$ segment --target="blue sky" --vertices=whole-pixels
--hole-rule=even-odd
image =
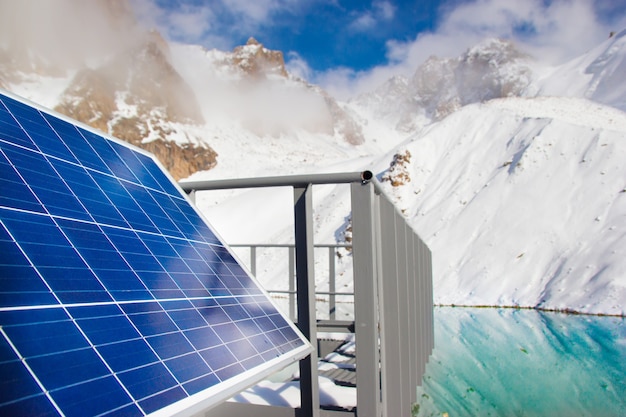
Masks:
[[[441,2],[429,0],[421,1],[310,0],[304,1],[276,0],[232,1],[137,0],[133,2],[141,18],[159,26],[171,38],[185,42],[199,43],[207,47],[227,50],[244,43],[252,35],[269,48],[288,52],[297,52],[316,71],[322,71],[342,66],[358,69],[365,69],[385,63],[386,43],[389,39],[410,40],[418,33],[432,29],[440,12]]]
[[[346,96],[375,86],[394,74],[410,75],[429,55],[455,56],[486,37],[501,37],[514,40],[525,50],[552,63],[560,62],[579,55],[608,37],[609,32],[626,29],[626,0],[131,0],[135,13],[145,24],[156,28],[169,40],[202,45],[209,49],[230,50],[253,36],[267,47],[284,52],[289,70],[340,95]]]

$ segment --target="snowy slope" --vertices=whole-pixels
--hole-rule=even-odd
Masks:
[[[288,138],[246,138],[231,127],[223,126],[211,141],[225,161],[214,170],[195,174],[193,179],[227,178],[298,173],[373,170],[382,178],[396,154],[410,151],[410,162],[403,166],[412,181],[398,188],[384,182],[390,194],[434,253],[435,302],[443,304],[506,305],[566,309],[592,313],[625,314],[626,298],[626,136],[626,112],[596,102],[601,101],[617,106],[626,94],[614,78],[626,73],[621,66],[626,55],[624,31],[578,59],[557,68],[533,67],[534,75],[527,74],[532,61],[523,59],[523,71],[498,72],[510,80],[513,73],[524,74],[528,98],[511,97],[465,105],[438,121],[429,121],[410,109],[420,127],[404,141],[393,114],[375,118],[377,106],[389,109],[395,101],[400,107],[415,104],[406,93],[407,81],[397,78],[357,102],[360,107],[348,104],[360,117],[367,143],[356,147],[337,147],[337,142],[314,135],[295,135]],[[236,243],[286,243],[292,240],[291,191],[284,189],[265,193],[258,190],[200,194],[198,204],[228,241]],[[340,241],[348,212],[347,190],[340,187],[315,188],[316,222],[316,242],[324,243]],[[287,266],[281,266],[281,253],[269,253],[262,256],[264,279],[269,287],[281,281]],[[497,41],[467,51],[463,59],[476,56],[488,63],[501,55]],[[341,264],[341,288],[351,288],[350,264]],[[318,260],[317,281],[323,291],[326,259]],[[596,87],[614,82],[613,99]],[[255,149],[254,156],[241,153],[241,146]],[[477,101],[459,97],[459,101]]]
[[[565,309],[597,313],[625,314],[626,300],[626,114],[613,108],[581,99],[543,97],[499,99],[465,107],[411,140],[404,147],[413,155],[408,166],[411,182],[390,191],[434,253],[435,301],[444,304],[511,305]]]
[[[608,39],[587,53],[547,73],[544,78],[538,81],[541,95],[565,96],[574,97],[585,97],[601,103],[607,104],[626,111],[626,58],[626,29]]]
[[[573,61],[550,69],[517,52],[509,43],[491,40],[481,43],[456,59],[430,59],[410,80],[400,76],[353,102],[330,105],[322,90],[290,76],[267,75],[267,82],[247,83],[225,63],[232,54],[188,45],[170,44],[172,64],[194,91],[207,124],[190,126],[188,133],[211,146],[219,154],[216,168],[194,174],[191,179],[207,179],[371,170],[384,177],[395,155],[409,151],[412,158],[402,166],[411,181],[397,188],[385,183],[389,193],[431,249],[434,257],[435,302],[445,304],[538,306],[597,313],[626,314],[626,124],[626,30]],[[229,243],[289,243],[292,239],[291,191],[276,188],[265,193],[255,189],[198,194],[198,205]],[[347,187],[323,186],[314,190],[316,241],[324,244],[341,240],[349,212]],[[30,76],[22,84],[9,85],[14,92],[53,108],[71,77],[70,73],[64,78]],[[316,131],[314,125],[327,125],[331,113],[356,121],[365,141],[357,145],[347,142],[337,128]],[[284,254],[264,254],[268,285],[286,273],[286,266],[277,266]],[[348,255],[339,263],[340,287],[349,290],[352,285]],[[318,280],[323,291],[325,260],[320,258]],[[263,134],[264,123],[278,127],[274,134]]]
[[[499,99],[467,106],[429,127],[383,157],[357,159],[330,166],[320,166],[316,171],[356,171],[368,168],[382,175],[387,171],[393,154],[408,150],[412,156],[404,168],[412,180],[399,188],[383,182],[389,194],[432,250],[434,259],[435,303],[447,304],[527,306],[610,314],[625,314],[626,300],[626,165],[626,113],[585,99],[540,97]],[[291,195],[289,190],[277,189],[265,194],[258,190],[232,192],[221,195],[210,192],[199,195],[198,204],[228,241],[235,243],[290,242],[292,237]],[[348,213],[347,188],[319,187],[314,190],[316,209],[316,241],[322,243],[336,241]],[[277,269],[269,274],[268,285],[284,273],[279,254],[269,254],[265,262]],[[324,263],[318,260],[318,283],[324,283]],[[351,287],[349,268],[338,285]],[[238,176],[234,166],[231,172],[221,171],[222,176]]]

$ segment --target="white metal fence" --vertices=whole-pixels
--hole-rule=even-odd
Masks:
[[[203,190],[288,186],[293,188],[295,221],[293,249],[287,248],[290,271],[295,271],[295,276],[289,278],[289,289],[283,290],[289,298],[289,315],[297,318],[299,329],[316,345],[317,329],[315,275],[313,270],[314,258],[312,190],[314,185],[347,183],[351,184],[352,251],[354,282],[354,329],[356,342],[357,396],[358,417],[386,417],[410,416],[412,406],[416,401],[416,389],[421,383],[426,364],[434,346],[432,280],[432,261],[430,251],[383,192],[382,188],[369,171],[361,173],[329,174],[194,182],[181,183],[182,188],[191,193]],[[299,416],[320,416],[316,354],[300,362],[301,408],[294,413]],[[330,313],[335,311],[337,291],[333,288],[335,247],[329,244],[329,284],[327,293],[329,300],[329,319],[336,319]],[[254,244],[250,246],[250,271],[255,272],[256,249],[275,245]],[[277,413],[258,409],[258,417]]]

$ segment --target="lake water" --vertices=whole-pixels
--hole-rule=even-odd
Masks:
[[[446,412],[450,417],[471,416],[542,416],[561,417],[584,416],[597,417],[626,416],[626,320],[622,318],[547,313],[530,310],[464,308],[440,307],[435,309],[435,349],[427,368],[422,387],[418,388],[419,410],[416,416],[440,416]]]

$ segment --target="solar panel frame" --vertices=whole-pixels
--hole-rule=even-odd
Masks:
[[[217,404],[274,372],[312,352],[312,347],[293,324],[284,316],[255,278],[250,274],[156,158],[145,151],[0,89],[0,273],[0,374],[0,410],[48,415],[191,415]],[[19,118],[21,129],[10,122],[10,117]]]

